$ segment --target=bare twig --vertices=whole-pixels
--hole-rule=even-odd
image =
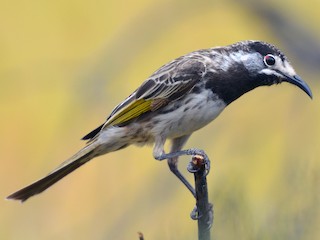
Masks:
[[[138,232],[139,240],[144,240],[144,237],[142,233],[140,232]]]
[[[206,176],[208,175],[210,165],[209,164],[210,162],[206,154],[198,155],[193,156],[191,161],[188,167],[189,172],[194,173],[195,180],[196,200],[196,208],[192,211],[191,216],[193,219],[198,220],[198,240],[210,240],[210,230],[212,226],[213,222],[213,206],[208,200],[208,192]]]

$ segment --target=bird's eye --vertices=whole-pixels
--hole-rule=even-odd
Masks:
[[[270,54],[266,55],[264,58],[264,62],[267,66],[271,66],[275,64],[276,61],[274,56]]]

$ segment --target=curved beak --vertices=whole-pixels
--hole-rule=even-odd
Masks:
[[[302,90],[312,99],[313,97],[312,92],[310,88],[307,84],[307,83],[302,80],[303,79],[298,76],[299,75],[289,76],[282,73],[284,76],[285,77],[284,80],[285,81],[297,86],[298,87]]]

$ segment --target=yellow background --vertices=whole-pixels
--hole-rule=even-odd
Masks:
[[[243,39],[259,39],[273,43],[284,51],[297,71],[313,90],[314,100],[310,100],[301,90],[288,84],[256,89],[229,106],[216,121],[193,135],[186,147],[197,147],[206,150],[212,162],[212,169],[208,178],[210,198],[215,207],[215,220],[212,232],[213,239],[320,239],[320,155],[319,68],[309,67],[305,60],[309,56],[299,56],[290,51],[286,44],[261,15],[254,14],[250,1],[220,1],[162,0],[154,1],[140,0],[134,1],[112,0],[96,1],[80,0],[56,1],[24,0],[16,1],[0,0],[0,132],[1,186],[0,195],[3,199],[12,192],[42,177],[85,145],[79,139],[104,121],[113,108],[133,91],[154,71],[163,64],[174,58],[194,50],[220,45],[226,45]],[[169,171],[166,163],[153,160],[151,147],[130,147],[124,150],[100,157],[76,171],[44,193],[32,198],[23,204],[13,201],[0,201],[0,239],[44,239],[49,240],[84,239],[138,239],[137,231],[143,232],[146,240],[167,239],[197,239],[197,224],[188,216],[196,203],[190,194]],[[309,33],[319,42],[320,1],[260,1]],[[194,177],[185,171],[188,158],[181,158],[180,167],[192,182]]]

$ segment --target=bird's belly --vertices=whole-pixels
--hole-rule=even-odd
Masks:
[[[181,99],[180,104],[178,101],[176,104],[163,109],[163,111],[158,115],[153,118],[155,123],[152,131],[155,136],[160,135],[164,136],[168,138],[174,138],[189,134],[203,127],[216,118],[222,111],[227,105],[215,95],[212,94],[212,91],[207,90],[201,94],[190,94],[187,98]]]

